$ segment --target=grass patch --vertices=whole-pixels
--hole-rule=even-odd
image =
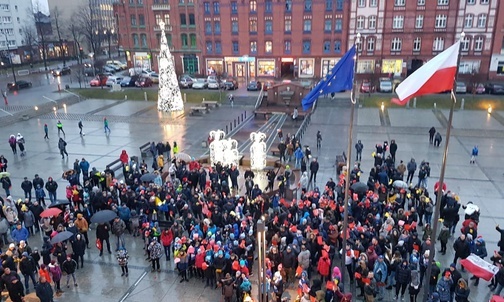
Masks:
[[[104,87],[103,89],[97,88],[82,88],[70,89],[69,91],[80,95],[85,98],[96,99],[124,100],[126,94],[129,100],[144,101],[145,97],[144,93],[147,92],[147,99],[150,101],[157,101],[158,95],[158,89],[152,89],[128,88],[118,92],[111,92],[110,88]],[[214,91],[202,90],[200,91],[187,89],[181,91],[183,98],[185,93],[188,104],[189,103],[201,103],[203,99],[214,101],[221,101],[227,99],[227,93],[223,91],[219,97],[219,91]]]
[[[457,104],[455,105],[455,109],[460,109],[462,99],[465,99],[464,109],[471,110],[486,110],[490,106],[495,110],[504,110],[504,99],[502,96],[482,94],[484,95],[460,94],[457,97]],[[434,103],[436,103],[438,109],[449,109],[451,105],[451,99],[449,94],[437,94],[435,95],[429,95],[417,97],[417,101],[416,108],[423,109],[430,109],[434,108]],[[375,94],[370,96],[361,94],[359,100],[363,107],[374,107],[379,108],[382,103],[388,108],[405,108],[392,103],[391,99],[398,96],[394,95],[383,95]],[[410,100],[410,106],[413,107],[413,100]]]

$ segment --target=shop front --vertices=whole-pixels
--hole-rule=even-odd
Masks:
[[[321,78],[326,76],[326,75],[330,73],[333,68],[337,63],[340,59],[341,58],[322,58],[321,61]]]
[[[226,57],[224,58],[226,69],[225,69],[228,75],[229,76],[248,79],[249,78],[253,78],[256,76],[255,67],[255,57],[241,56],[243,57]]]
[[[200,72],[199,65],[200,67],[199,61],[199,57],[194,54],[186,54],[182,55],[182,65],[183,73],[188,74],[199,74]]]
[[[299,61],[299,65],[298,70],[299,74],[299,78],[312,78],[314,77],[315,63],[315,59],[313,58],[300,58]]]
[[[224,66],[223,59],[213,58],[207,58],[206,61],[206,74],[207,76],[214,75],[222,75],[224,72]]]
[[[401,76],[403,67],[403,60],[399,59],[383,59],[382,61],[381,68],[381,72],[382,74],[386,74],[392,77],[393,76],[397,77]]]
[[[275,77],[276,71],[275,59],[258,59],[257,62],[257,76],[260,77]]]
[[[133,63],[135,68],[140,68],[148,70],[150,70],[152,69],[151,60],[150,54],[146,52],[135,52],[133,56]]]

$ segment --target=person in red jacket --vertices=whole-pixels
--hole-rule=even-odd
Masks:
[[[166,257],[166,261],[169,261],[170,259],[171,244],[172,244],[174,238],[173,237],[173,233],[171,229],[172,228],[168,228],[163,231],[161,235],[161,242],[164,248]]]
[[[330,273],[331,265],[329,257],[327,251],[323,250],[322,250],[322,255],[318,261],[317,270],[320,274],[322,283],[324,282],[324,277],[325,279],[326,280],[330,280]]]
[[[205,253],[205,249],[202,245],[198,250],[195,259],[195,264],[197,277],[203,279],[204,277],[203,263],[205,263],[205,258],[206,254]]]
[[[119,159],[120,159],[120,160],[123,164],[124,165],[128,165],[129,163],[129,157],[126,151],[127,150],[122,150],[122,152]]]

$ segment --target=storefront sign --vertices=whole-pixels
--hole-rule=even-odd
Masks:
[[[226,62],[253,62],[255,61],[255,57],[226,57],[224,58]]]

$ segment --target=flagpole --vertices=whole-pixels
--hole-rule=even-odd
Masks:
[[[430,294],[428,284],[432,271],[433,260],[434,260],[435,247],[437,236],[439,220],[441,208],[441,203],[443,192],[443,187],[446,169],[449,142],[450,138],[453,119],[453,115],[456,102],[456,89],[452,89],[450,94],[451,98],[451,104],[446,132],[445,145],[443,154],[441,170],[440,169],[439,185],[437,191],[436,201],[433,224],[432,227],[431,243],[429,256],[429,260],[425,277],[427,281],[424,281],[424,294],[423,301],[427,302]],[[456,70],[454,83],[454,87],[456,87],[456,81],[458,73],[461,55],[461,51],[462,43],[460,43],[459,47]],[[465,32],[461,32],[461,40],[463,40],[465,36]]]
[[[345,181],[344,202],[344,214],[343,229],[342,236],[343,236],[341,264],[341,268],[342,270],[345,266],[346,249],[347,241],[348,215],[348,206],[350,183],[350,162],[352,158],[353,129],[354,119],[354,115],[356,100],[355,96],[356,90],[356,81],[357,65],[358,57],[359,53],[358,46],[361,42],[361,34],[358,32],[354,43],[355,51],[354,68],[354,72],[353,83],[350,97],[351,101],[350,118],[348,134],[348,142],[347,151],[346,168],[347,168]],[[344,278],[345,274],[342,272],[342,279],[341,281],[344,285]]]

